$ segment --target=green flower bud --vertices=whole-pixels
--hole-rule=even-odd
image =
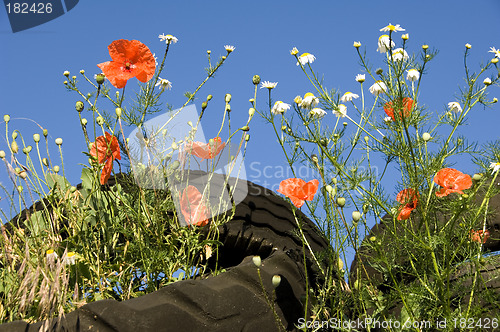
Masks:
[[[58,146],[62,145],[63,141],[62,138],[56,138],[55,142],[57,146],[58,144]]]
[[[81,120],[81,124],[84,126],[88,125],[87,124],[87,119],[86,118],[82,118]]]
[[[253,108],[249,108],[249,109],[248,113],[250,117],[254,117],[252,116],[254,115],[256,110]]]
[[[368,137],[370,136],[364,136],[364,140],[367,145],[368,143],[370,138]]]
[[[0,158],[3,159],[5,158],[6,154],[4,150],[0,150]]]
[[[352,213],[352,218],[354,222],[356,222],[360,220],[361,218],[361,213],[359,211],[355,211],[353,212]]]
[[[326,185],[325,188],[327,192],[331,195],[333,191],[333,187],[330,185]]]
[[[425,142],[429,141],[431,139],[431,135],[429,133],[425,132],[426,133],[423,133],[422,137]]]
[[[320,163],[319,162],[318,158],[316,154],[312,154],[311,157],[312,162],[316,164]]]
[[[172,162],[171,166],[170,166],[172,170],[178,169],[177,168],[180,166],[180,162],[178,160],[174,160],[176,161]]]
[[[231,111],[231,107],[230,104],[226,104],[225,109],[225,111],[230,112]]]
[[[272,284],[274,288],[276,288],[280,285],[281,281],[281,276],[279,275],[274,275],[272,278]]]
[[[178,144],[176,142],[172,142],[171,146],[172,150],[177,150],[178,148]]]
[[[18,187],[17,185],[17,189],[19,193],[22,193],[23,192],[23,188],[20,184]]]
[[[256,267],[260,267],[261,265],[261,257],[259,256],[254,256],[252,259],[253,263]]]
[[[260,84],[261,80],[260,76],[258,75],[254,75],[252,79],[253,84],[256,85]]]
[[[13,153],[17,153],[19,151],[19,147],[16,141],[13,141],[11,144],[11,149]]]
[[[60,170],[59,165],[58,167],[57,165],[53,167],[53,171],[56,173],[58,173]]]
[[[102,116],[98,116],[96,119],[96,123],[101,126],[102,125],[104,124],[104,118]]]
[[[476,181],[478,181],[482,179],[483,175],[479,173],[479,174],[477,173],[473,175],[472,179]]]
[[[77,77],[76,76],[72,76],[72,80],[76,80]]]
[[[338,197],[336,201],[338,206],[342,208],[345,206],[346,200],[344,197]]]
[[[331,182],[335,185],[336,185],[338,181],[337,180],[336,178],[332,178]]]
[[[70,73],[69,71],[64,71],[63,74],[64,76],[69,77]]]
[[[228,103],[230,102],[232,97],[231,94],[230,95],[229,93],[225,95],[225,102]]]
[[[241,130],[246,132],[250,130],[249,126],[243,126],[241,129]]]
[[[49,165],[49,163],[47,158],[43,158],[42,161],[42,162],[47,168]]]
[[[15,140],[18,136],[18,132],[16,131],[14,131],[11,136],[12,136],[12,139]]]
[[[26,153],[26,155],[30,153],[32,149],[32,146],[28,146],[24,148],[22,149],[24,150],[22,150],[25,155]]]
[[[10,119],[10,115],[6,114],[5,116],[4,114],[4,121],[7,123],[9,123]]]
[[[250,136],[251,135],[247,134],[245,136],[245,141],[248,142],[250,138]]]
[[[86,72],[83,70],[84,69],[80,70],[80,74],[82,74],[82,75]]]
[[[40,135],[38,134],[34,134],[33,137],[33,141],[34,139],[35,143],[38,143],[40,140]]]
[[[202,110],[206,109],[207,105],[208,105],[206,101],[202,102],[202,103],[201,107],[202,105]]]
[[[68,81],[64,80],[66,81],[63,81],[63,84],[66,85],[68,84]]]
[[[370,205],[368,203],[364,203],[362,209],[363,207],[363,214],[365,214],[369,211]]]
[[[381,75],[383,73],[383,69],[381,68],[377,68],[376,70],[376,74],[379,75]]]
[[[206,99],[208,101],[209,101],[214,97],[210,94],[209,94]]]
[[[341,258],[339,256],[338,261],[338,268],[339,270],[343,270],[344,264]]]
[[[22,171],[18,173],[18,176],[22,178],[23,180],[27,178],[27,172],[23,170],[24,171]]]
[[[354,289],[359,290],[360,284],[359,280],[355,280],[354,284],[353,285]]]
[[[374,236],[372,236],[368,239],[372,242],[375,242],[377,238]]]
[[[118,107],[118,108],[115,109],[115,113],[118,118],[120,118],[122,114],[122,109]]]
[[[43,129],[43,133],[44,137],[47,137],[48,135],[48,130],[47,129]]]
[[[105,79],[105,75],[103,74],[99,74],[97,75],[96,76],[96,82],[98,85],[102,85],[104,83]]]

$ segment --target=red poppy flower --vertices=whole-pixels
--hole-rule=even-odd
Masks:
[[[386,114],[395,122],[394,109],[396,106],[397,114],[403,114],[404,117],[408,117],[410,115],[413,108],[414,102],[411,98],[405,97],[404,97],[400,103],[396,103],[395,107],[393,102],[389,102],[384,105],[383,107]],[[402,112],[401,110],[402,107]]]
[[[196,142],[189,142],[188,144],[187,151],[196,156],[202,159],[212,159],[221,152],[224,148],[226,144],[225,142],[221,142],[221,138],[216,136],[213,140],[213,144],[208,143]]]
[[[195,186],[190,185],[183,190],[180,201],[181,211],[188,225],[204,226],[208,224],[209,212],[208,208],[202,201],[202,195]]]
[[[293,204],[298,208],[299,208],[303,205],[305,200],[312,201],[317,190],[320,182],[316,179],[310,181],[306,183],[304,180],[297,178],[291,178],[281,181],[277,192],[278,192],[290,198]]]
[[[479,243],[486,243],[486,242],[490,236],[490,234],[488,230],[485,230],[483,233],[483,230],[479,230],[475,231],[476,230],[471,230],[470,233],[470,237],[471,241]]]
[[[113,167],[113,163],[114,159],[121,160],[120,150],[117,138],[113,136],[107,132],[105,132],[105,136],[101,136],[97,137],[95,142],[91,144],[90,154],[95,158],[96,158],[99,164],[105,163],[102,172],[100,180],[101,184],[106,184],[110,176]]]
[[[439,192],[436,192],[436,196],[441,197],[446,196],[451,193],[455,192],[460,194],[464,194],[462,190],[470,188],[472,185],[472,180],[470,176],[459,171],[455,169],[449,168],[444,168],[437,172],[434,178],[434,182],[439,185],[443,187]]]
[[[411,211],[415,209],[418,203],[419,193],[413,189],[410,188],[400,191],[395,199],[403,205],[399,208],[399,212],[397,220],[405,220],[410,217]]]
[[[130,40],[120,39],[112,42],[108,47],[109,53],[113,61],[108,61],[97,65],[102,71],[111,84],[117,88],[123,88],[129,79],[135,77],[140,81],[144,83],[150,80],[154,75],[156,67],[156,63],[153,55],[147,46],[136,40]]]

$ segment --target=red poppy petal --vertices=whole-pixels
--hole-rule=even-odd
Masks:
[[[106,162],[103,168],[101,175],[101,184],[106,184],[108,181],[110,177],[113,167],[113,158],[109,158]]]
[[[303,190],[305,195],[305,200],[309,200],[309,201],[313,200],[314,197],[319,185],[319,181],[316,179],[310,181],[303,186]]]
[[[406,220],[410,217],[412,209],[413,208],[403,207],[397,218],[397,220]]]
[[[304,200],[298,198],[294,196],[288,196],[294,205],[298,208],[299,208],[304,204]]]
[[[283,195],[287,196],[291,195],[296,196],[295,192],[297,188],[301,188],[304,186],[305,182],[304,180],[296,178],[290,178],[280,182],[279,189],[277,190],[278,192],[283,194]]]

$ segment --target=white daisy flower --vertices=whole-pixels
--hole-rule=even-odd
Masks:
[[[357,48],[361,47],[361,42],[358,42],[354,41],[353,44],[354,47]]]
[[[392,122],[392,118],[389,116],[386,116],[386,118],[385,116],[383,120],[385,120],[383,121],[387,123]]]
[[[488,77],[483,80],[483,84],[487,85],[488,86],[492,84],[492,82],[490,78]]]
[[[63,263],[66,265],[74,265],[76,263],[76,259],[75,252],[69,251],[71,252],[67,252],[65,258],[64,256]]]
[[[155,86],[159,86],[159,87],[162,91],[166,89],[170,90],[172,88],[172,84],[169,80],[165,79],[163,79],[159,77],[158,80],[158,81]]]
[[[301,108],[310,109],[318,105],[319,101],[320,100],[311,93],[309,92],[305,94],[300,105]]]
[[[270,89],[270,90],[275,88],[277,86],[278,82],[273,82],[265,81],[261,83],[261,88],[266,88]]]
[[[345,117],[347,114],[347,107],[343,104],[339,104],[338,106],[338,110],[333,110],[332,113],[338,117]]]
[[[376,96],[377,96],[382,93],[384,93],[387,91],[387,87],[383,81],[377,80],[369,89],[370,93],[371,93]]]
[[[231,45],[225,45],[224,47],[227,52],[230,53],[234,51],[235,49],[235,47]]]
[[[405,31],[405,29],[401,28],[401,26],[399,24],[393,25],[390,23],[385,27],[381,28],[380,31],[384,32],[393,31],[391,32]]]
[[[499,171],[500,169],[500,162],[494,162],[490,163],[490,169],[492,169],[492,174],[494,174],[494,173]]]
[[[175,37],[171,35],[168,35],[162,34],[158,36],[160,40],[160,41],[164,41],[168,44],[174,43],[172,44],[174,44],[178,42],[178,39]]]
[[[379,38],[378,42],[378,46],[377,50],[378,52],[383,53],[387,52],[389,49],[394,47],[395,45],[394,41],[392,41],[388,35],[381,35]]]
[[[295,103],[300,106],[300,104],[301,104],[303,100],[301,96],[300,97],[299,95],[295,97],[294,100]]]
[[[46,251],[46,256],[47,262],[48,264],[53,266],[55,263],[58,257],[57,253],[52,249],[50,249]]]
[[[346,92],[340,99],[341,102],[343,103],[351,101],[354,99],[360,98],[358,97],[360,96],[351,92]]]
[[[392,60],[395,61],[400,61],[405,60],[405,61],[409,59],[408,53],[403,49],[401,48],[397,48],[392,51]]]
[[[495,57],[500,58],[500,50],[497,49],[493,47],[490,47],[490,51],[488,52],[493,53],[494,53]]]
[[[297,48],[295,47],[293,47],[293,48],[290,52],[291,55],[297,55],[299,52]]]
[[[415,69],[410,69],[408,71],[406,79],[412,82],[417,81],[419,79],[420,75],[419,71]]]
[[[363,83],[365,80],[365,74],[357,74],[355,78],[356,81],[360,83]]]
[[[448,105],[449,110],[454,112],[457,113],[458,113],[462,112],[462,109],[459,103],[457,102],[449,102]]]
[[[303,65],[307,64],[308,63],[313,63],[316,58],[315,57],[315,56],[309,53],[303,53],[299,58],[297,64],[298,67],[299,63],[299,62]]]
[[[276,115],[277,114],[282,114],[291,107],[291,105],[283,102],[281,101],[276,101],[271,111],[272,113]]]
[[[326,113],[323,109],[319,108],[314,108],[309,112],[310,116],[317,118],[318,119],[319,119],[323,118],[326,114]]]
[[[63,75],[67,77],[70,75],[70,72],[66,70],[66,71],[63,72]]]

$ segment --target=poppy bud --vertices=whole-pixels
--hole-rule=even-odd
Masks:
[[[18,173],[18,176],[22,178],[23,180],[27,178],[27,172],[23,170],[24,171],[22,171]]]
[[[178,169],[177,168],[180,166],[180,162],[178,160],[174,160],[176,161],[172,162],[171,166],[170,166],[172,170]]]
[[[31,146],[26,146],[28,147],[23,148],[23,153],[27,155],[28,154],[31,152],[32,148]]]
[[[250,117],[254,117],[253,116],[255,112],[255,109],[253,108],[249,108],[249,109],[248,113]]]
[[[38,143],[40,140],[40,135],[38,134],[34,134],[33,137],[33,141],[34,139],[35,143]]]
[[[48,130],[47,129],[43,129],[43,133],[44,137],[47,137],[48,135]]]
[[[253,264],[257,267],[260,267],[261,265],[261,257],[259,256],[254,256],[252,259]]]
[[[20,184],[18,187],[17,185],[17,189],[19,193],[22,193],[23,192],[23,188]]]
[[[206,109],[207,105],[208,105],[206,101],[202,102],[202,103],[201,107],[202,105],[202,110]]]
[[[230,95],[229,93],[225,95],[225,102],[228,103],[230,102],[232,97],[231,94]]]
[[[245,141],[248,142],[250,138],[250,136],[251,135],[247,134],[245,136]]]
[[[210,101],[213,97],[210,93],[207,97],[207,101]]]
[[[337,180],[336,178],[332,178],[331,182],[335,185],[336,185],[338,181]]]
[[[42,161],[42,162],[47,168],[49,166],[48,159],[47,158],[43,158]]]
[[[176,142],[172,142],[171,147],[173,150],[177,150],[178,148],[178,146]]]
[[[249,126],[243,126],[241,129],[241,130],[246,132],[249,131]]]
[[[3,159],[5,158],[6,154],[4,150],[0,150],[0,158]]]
[[[323,138],[323,139],[320,140],[320,144],[324,147],[327,147],[328,144],[328,140]]]
[[[120,118],[122,114],[122,109],[118,107],[118,108],[115,109],[115,113],[118,118]]]
[[[366,203],[364,204],[363,205],[363,214],[365,214],[369,211],[370,205]]]
[[[352,213],[352,218],[354,222],[358,222],[359,221],[361,217],[361,213],[359,211],[355,211],[353,212]]]
[[[19,149],[18,145],[16,141],[13,141],[11,144],[11,149],[13,153],[17,153],[19,150]]]
[[[5,116],[4,114],[4,121],[7,123],[9,123],[10,119],[10,115],[6,114]]]
[[[272,284],[274,288],[276,288],[280,285],[281,281],[281,279],[280,275],[274,275],[272,278]]]
[[[58,167],[57,165],[53,167],[53,171],[56,173],[58,173],[60,169],[59,166]]]
[[[336,201],[338,206],[342,208],[345,206],[346,201],[344,197],[338,197]]]
[[[18,136],[18,132],[16,131],[15,130],[12,134],[12,139],[15,140]]]
[[[60,144],[61,146],[63,142],[62,138],[57,138],[55,141],[56,145],[60,146]]]
[[[104,121],[104,118],[102,116],[98,116],[96,119],[96,121],[98,125],[103,125]]]
[[[230,112],[231,111],[231,107],[230,104],[226,104],[225,109],[225,111]]]
[[[104,83],[105,79],[105,75],[103,74],[99,74],[94,78],[96,78],[96,82],[98,85],[102,85]]]
[[[317,156],[316,154],[312,154],[311,157],[311,161],[312,159],[313,163],[318,164],[319,161]]]
[[[476,181],[478,181],[482,179],[482,174],[479,174],[477,173],[473,175],[472,179]]]
[[[254,75],[252,79],[253,84],[256,85],[260,84],[261,80],[260,76],[258,75]]]

